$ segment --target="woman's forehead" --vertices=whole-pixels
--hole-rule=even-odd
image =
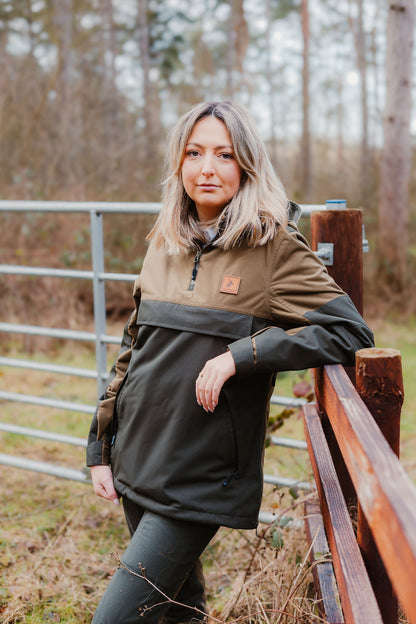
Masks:
[[[211,146],[232,148],[233,145],[230,134],[224,122],[223,122],[213,115],[202,119],[196,122],[188,138],[187,145],[192,144],[199,146],[203,146],[207,145]]]

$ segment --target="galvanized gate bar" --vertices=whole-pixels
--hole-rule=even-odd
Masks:
[[[145,214],[156,214],[161,211],[161,202],[88,202],[66,201],[37,201],[15,200],[0,200],[0,212],[6,211],[23,212],[52,212],[85,213],[94,210],[101,213],[122,213]],[[325,210],[329,207],[325,204],[300,204],[302,212],[302,216],[310,216],[311,212],[318,210]]]
[[[33,212],[90,213],[92,264],[92,270],[83,271],[40,267],[26,267],[11,265],[0,265],[0,274],[29,275],[50,277],[87,279],[93,281],[95,332],[85,332],[63,329],[5,323],[0,323],[0,331],[73,340],[91,341],[95,343],[97,369],[92,370],[0,357],[0,366],[11,366],[97,379],[98,396],[105,391],[107,376],[107,344],[120,345],[120,337],[106,335],[105,295],[105,281],[111,280],[133,282],[137,275],[105,272],[104,263],[103,228],[102,217],[104,213],[156,214],[160,211],[161,203],[111,202],[51,202],[14,201],[2,200],[0,204],[0,211]],[[59,477],[89,483],[89,471],[81,471],[31,460],[0,454],[0,464],[51,474]],[[95,412],[96,406],[75,403],[67,401],[0,391],[0,400],[13,401],[91,414]],[[13,434],[24,435],[85,447],[87,443],[85,439],[52,432],[38,430],[0,422],[0,429]],[[300,488],[309,489],[309,484],[271,475],[265,475],[265,482],[280,486],[295,486]],[[306,403],[306,399],[273,395],[271,399],[271,404],[292,407],[301,407]],[[305,449],[305,442],[272,436],[272,443],[283,446],[300,449]],[[326,210],[326,205],[301,205],[303,216],[309,216],[313,210]],[[259,519],[263,522],[274,522],[277,517],[273,514],[261,513]]]
[[[15,212],[50,212],[73,213],[89,213],[93,210],[102,213],[114,213],[153,214],[160,212],[161,206],[161,202],[108,202],[62,201],[42,201],[20,200],[0,200],[0,212],[12,211]]]
[[[28,335],[33,335],[73,340],[88,341],[94,342],[96,339],[96,334],[91,332],[84,332],[73,330],[49,328],[45,327],[37,326],[22,325],[10,323],[0,323],[0,331],[15,333],[22,333]],[[120,345],[120,336],[113,336],[105,335],[101,337],[102,341],[108,344],[115,344]]]
[[[8,265],[0,264],[0,274],[33,276],[44,277],[78,278],[79,279],[93,279],[93,272],[84,270],[56,269],[57,268],[34,267],[15,265]]]
[[[288,478],[274,475],[264,474],[264,482],[282,487],[288,487],[290,488],[295,487],[299,489],[306,490],[308,491],[312,489],[310,483],[302,481],[297,480],[292,478]]]
[[[38,472],[65,479],[87,483],[91,483],[89,472],[55,465],[46,462],[36,461],[10,455],[0,453],[0,464],[6,465],[31,471]]]
[[[0,423],[0,431],[11,433],[17,435],[21,435],[43,439],[67,444],[87,448],[87,439],[47,431],[19,426],[6,423]]]
[[[21,275],[47,277],[70,278],[87,279],[92,280],[94,276],[93,271],[49,268],[41,267],[29,267],[17,265],[6,265],[0,264],[0,274]],[[134,281],[138,275],[136,274],[110,273],[102,272],[97,274],[100,280],[111,281]]]
[[[275,436],[271,436],[270,439],[273,445],[286,447],[301,450],[307,450],[307,444],[305,441],[292,439],[281,437]]]
[[[44,372],[48,372],[71,375],[79,377],[97,379],[97,371],[94,369],[86,369],[75,367],[36,362],[29,360],[4,357],[0,357],[0,366],[9,366],[11,367],[29,369]]]
[[[66,339],[86,341],[94,341],[96,337],[95,333],[89,332],[84,332],[72,330],[51,328],[36,326],[22,325],[10,323],[6,323],[0,322],[0,331],[11,333],[23,333],[29,335],[33,335]]]
[[[106,388],[106,384],[103,378],[107,371],[107,350],[104,338],[106,330],[105,282],[99,278],[99,274],[104,272],[104,253],[103,226],[102,215],[95,211],[90,211],[91,235],[91,248],[92,252],[93,282],[94,316],[96,338],[95,341],[96,366],[98,375],[97,378],[97,393],[99,397],[105,393]]]
[[[270,401],[271,404],[282,405],[292,407],[298,407],[300,408],[307,403],[307,399],[301,398],[289,397],[277,395],[272,395]]]
[[[95,407],[90,405],[80,404],[73,402],[47,398],[4,391],[0,391],[0,399],[5,400],[50,407],[66,410],[90,414],[95,414]]]

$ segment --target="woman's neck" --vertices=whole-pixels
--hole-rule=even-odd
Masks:
[[[199,219],[201,227],[204,229],[210,229],[215,227],[217,222],[217,218],[214,218],[210,219]]]

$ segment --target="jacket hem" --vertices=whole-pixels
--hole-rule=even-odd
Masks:
[[[233,516],[189,509],[181,507],[175,507],[166,505],[148,498],[135,492],[116,478],[114,478],[114,485],[116,490],[120,496],[125,497],[145,509],[162,516],[194,522],[214,525],[237,529],[253,529],[257,528],[258,522],[258,517],[240,516]]]

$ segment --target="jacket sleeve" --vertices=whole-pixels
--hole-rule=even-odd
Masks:
[[[134,295],[136,302],[136,308],[129,318],[124,330],[120,348],[115,362],[110,372],[108,385],[105,393],[99,400],[90,428],[88,439],[86,455],[86,460],[87,466],[100,465],[106,465],[110,464],[110,455],[111,441],[113,433],[113,415],[117,393],[123,382],[131,358],[132,350],[134,343],[137,338],[138,328],[136,321],[140,299],[140,295],[139,278],[135,283]]]
[[[339,363],[346,365],[354,365],[356,350],[374,345],[372,333],[350,299],[330,277],[322,263],[310,249],[301,235],[296,230],[286,233],[278,244],[269,278],[269,299],[271,316],[273,324],[257,333],[228,345],[235,362],[237,374],[265,371],[274,372],[292,370],[301,370],[326,364]]]

